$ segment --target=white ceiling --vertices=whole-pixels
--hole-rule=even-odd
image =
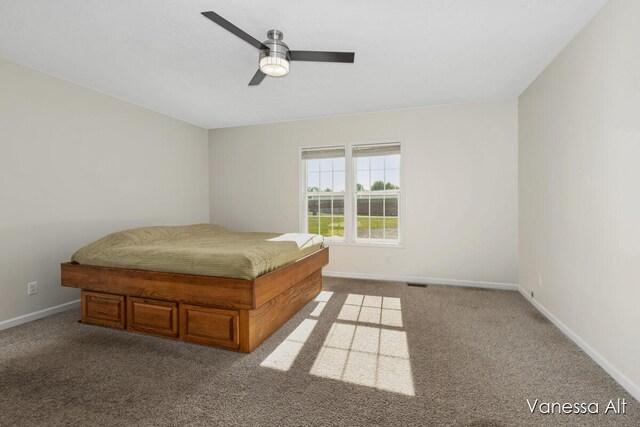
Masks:
[[[497,100],[518,96],[601,7],[607,0],[322,0],[231,1],[227,0],[55,0],[0,0],[0,57],[106,93],[128,101],[207,128],[231,126],[443,104]],[[291,49],[356,51],[355,64],[293,62],[288,77],[266,79],[259,87],[246,86],[257,68],[257,50],[199,14],[211,9],[262,41],[270,28],[281,29]]]

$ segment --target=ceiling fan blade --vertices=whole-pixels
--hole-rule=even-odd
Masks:
[[[214,12],[210,11],[205,12],[201,12],[201,14],[235,35],[240,38],[247,42],[258,49],[268,49],[264,44],[239,28],[222,17]]]
[[[249,86],[252,86],[259,85],[267,75],[264,73],[259,69],[258,69],[249,83]]]
[[[355,53],[351,52],[335,52],[313,51],[290,50],[290,61],[305,61],[328,62],[353,63],[354,61]]]

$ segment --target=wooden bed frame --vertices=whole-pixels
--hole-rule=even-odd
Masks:
[[[61,285],[82,289],[81,308],[81,322],[176,339],[248,353],[252,351],[317,295],[322,289],[321,269],[328,263],[328,248],[323,248],[290,264],[251,280],[83,265],[71,262],[61,264]]]

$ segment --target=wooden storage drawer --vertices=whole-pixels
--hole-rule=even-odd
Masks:
[[[142,332],[170,337],[178,337],[178,307],[177,303],[134,297],[127,297],[127,329]]]
[[[183,340],[197,343],[217,346],[232,349],[238,349],[239,345],[239,318],[238,311],[222,309],[185,304],[180,304],[180,336]]]
[[[81,298],[82,305],[81,316],[82,323],[88,323],[115,328],[125,329],[125,297],[120,295],[116,295],[87,291],[82,291]]]

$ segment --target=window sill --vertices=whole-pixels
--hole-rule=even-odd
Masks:
[[[357,242],[337,241],[327,240],[325,239],[324,243],[328,246],[337,246],[360,247],[379,248],[402,249],[406,248],[402,242],[383,243],[381,242],[370,242],[372,243],[364,242]]]

